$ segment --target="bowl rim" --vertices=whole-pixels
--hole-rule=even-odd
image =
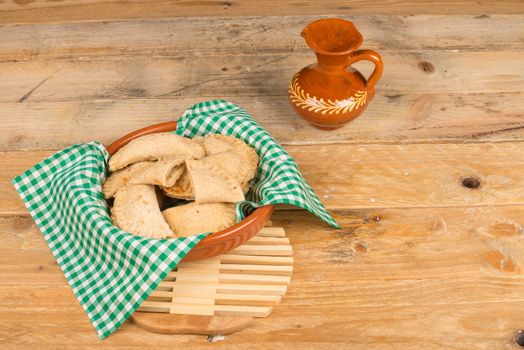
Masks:
[[[241,221],[232,226],[220,231],[212,233],[207,236],[198,243],[198,248],[205,248],[214,245],[221,241],[230,239],[232,237],[240,233],[254,222],[260,217],[271,216],[275,205],[269,204],[270,205],[261,206],[257,208],[249,215]],[[122,147],[134,139],[148,134],[164,132],[175,131],[177,127],[177,121],[170,121],[152,125],[136,130],[121,137],[112,143],[106,148],[110,156],[111,156]]]

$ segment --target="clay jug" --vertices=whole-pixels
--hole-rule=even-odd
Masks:
[[[362,36],[352,22],[342,19],[330,18],[315,21],[309,24],[302,32],[307,44],[316,54],[317,62],[304,68],[293,77],[288,90],[291,104],[297,113],[316,127],[328,130],[337,129],[362,114],[375,94],[375,86],[383,73],[383,64],[381,56],[373,50],[357,50],[363,42]],[[362,60],[368,60],[374,63],[374,70],[367,80],[358,70],[350,66],[354,63]]]

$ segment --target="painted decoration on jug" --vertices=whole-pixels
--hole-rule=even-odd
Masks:
[[[341,100],[335,100],[319,98],[312,96],[301,88],[298,82],[299,73],[297,73],[293,79],[289,87],[289,94],[292,101],[299,107],[313,112],[331,115],[350,112],[361,107],[366,103],[367,91],[360,90],[356,92],[354,96]]]

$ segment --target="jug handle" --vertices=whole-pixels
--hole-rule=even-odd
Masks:
[[[368,60],[374,63],[375,68],[367,80],[367,86],[368,90],[372,90],[381,77],[383,72],[383,63],[381,55],[375,51],[371,50],[359,50],[352,53],[346,63],[346,67],[348,67],[354,63],[363,60]]]

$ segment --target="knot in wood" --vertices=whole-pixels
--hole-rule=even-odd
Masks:
[[[435,68],[433,64],[429,62],[425,61],[422,61],[417,64],[418,68],[422,70],[424,72],[430,74],[434,72],[435,70]]]
[[[518,331],[515,337],[515,343],[521,347],[524,348],[524,330],[519,330],[521,331]]]

